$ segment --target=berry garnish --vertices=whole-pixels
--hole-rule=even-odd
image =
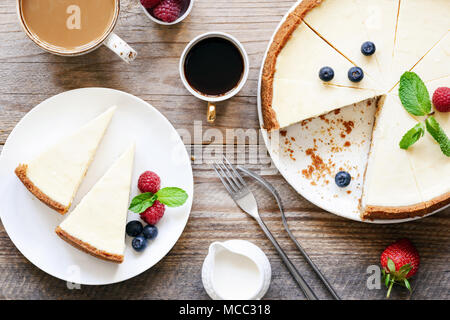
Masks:
[[[159,176],[155,173],[151,171],[147,171],[143,173],[142,173],[138,181],[138,187],[140,191],[144,193],[147,192],[155,193],[160,189],[161,181]]]
[[[363,70],[359,67],[353,67],[349,69],[348,73],[348,77],[350,81],[355,82],[359,82],[364,79],[364,74]]]
[[[408,290],[412,291],[408,279],[414,275],[418,270],[420,262],[420,258],[417,250],[408,239],[401,239],[386,248],[381,255],[380,261],[383,268],[382,272],[385,280],[385,284],[388,288],[387,297],[389,297],[392,288],[395,283],[398,283],[405,286]]]
[[[141,219],[145,221],[148,224],[152,225],[156,225],[160,220],[163,216],[165,211],[165,206],[160,201],[156,200],[151,207],[147,208],[145,211],[140,214]]]
[[[144,8],[149,9],[153,8],[154,7],[160,3],[162,1],[160,0],[140,0],[141,3]]]
[[[319,72],[319,76],[320,80],[325,81],[329,81],[333,80],[334,76],[334,71],[332,68],[328,67],[323,67]]]
[[[139,252],[144,250],[147,246],[147,240],[144,236],[140,235],[136,237],[132,240],[132,245],[133,249]]]
[[[438,112],[450,112],[450,88],[448,87],[439,87],[434,93],[432,99],[433,104]]]
[[[142,233],[145,238],[150,240],[156,238],[158,234],[158,230],[156,226],[150,225],[146,225],[148,226],[145,226]]]
[[[164,22],[170,23],[173,22],[179,18],[180,16],[181,11],[182,7],[181,0],[162,0],[161,3],[156,6],[153,10],[153,15],[158,19]]]
[[[370,56],[374,54],[376,51],[376,47],[374,43],[370,41],[369,41],[362,43],[361,50],[362,54],[366,56]]]
[[[349,173],[344,171],[341,171],[337,173],[335,177],[335,181],[338,186],[339,187],[343,188],[348,186],[350,184],[351,180],[352,179],[350,174]]]
[[[126,228],[126,234],[129,236],[133,237],[137,236],[142,233],[144,228],[143,227],[142,223],[139,221],[135,220],[127,223]]]
[[[323,81],[327,82],[330,81],[334,78],[334,70],[330,67],[325,66],[327,67],[322,67],[319,72],[319,78]]]

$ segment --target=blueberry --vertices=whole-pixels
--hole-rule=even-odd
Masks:
[[[140,235],[136,237],[132,240],[132,246],[134,249],[134,250],[139,252],[144,250],[147,246],[147,240],[144,236]]]
[[[337,173],[335,177],[335,181],[338,186],[342,188],[346,187],[350,184],[351,180],[352,179],[350,174],[349,173],[344,171],[341,171]]]
[[[126,226],[126,234],[129,236],[134,237],[142,233],[143,229],[143,226],[141,222],[136,220],[134,221],[130,221]]]
[[[330,67],[326,67],[328,66],[321,68],[319,72],[319,78],[323,81],[327,81],[325,82],[331,81],[334,77],[334,70]]]
[[[158,230],[156,226],[150,225],[148,225],[144,227],[143,232],[143,236],[147,239],[155,239],[158,234]]]
[[[373,42],[367,41],[362,44],[361,49],[362,54],[366,56],[370,56],[374,54],[376,50],[376,46],[375,45]]]
[[[364,74],[363,70],[359,67],[352,67],[348,72],[348,77],[350,81],[355,82],[359,82],[364,79]]]

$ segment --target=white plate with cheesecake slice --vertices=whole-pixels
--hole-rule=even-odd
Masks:
[[[6,231],[16,246],[26,258],[42,270],[62,280],[85,285],[103,285],[127,280],[149,269],[168,253],[180,237],[188,220],[193,200],[193,179],[190,159],[179,134],[166,118],[148,103],[134,96],[117,90],[102,88],[87,88],[64,92],[46,100],[31,110],[17,125],[9,136],[0,156],[0,216]],[[182,207],[168,208],[157,226],[159,230],[157,238],[150,241],[146,250],[138,253],[131,248],[131,238],[125,235],[124,225],[128,221],[140,219],[138,215],[127,210],[130,199],[138,194],[137,181],[141,173],[148,170],[156,172],[161,178],[161,186],[180,187],[188,193],[188,199]]]
[[[414,220],[448,208],[450,201],[450,159],[443,154],[438,145],[428,134],[407,150],[400,149],[399,143],[403,135],[422,119],[410,115],[404,109],[398,95],[398,82],[405,71],[415,72],[422,78],[431,96],[436,88],[450,86],[450,21],[446,13],[450,10],[450,2],[446,0],[427,1],[423,0],[397,0],[303,0],[296,3],[284,17],[275,31],[264,58],[259,81],[258,112],[264,139],[275,166],[296,191],[316,205],[334,214],[357,221],[376,223],[396,223]],[[350,172],[352,179],[349,187],[339,188],[333,179],[338,171]],[[435,112],[435,116],[445,131],[450,135],[450,113]],[[351,81],[348,71],[355,66],[361,67],[365,77],[359,82]],[[322,67],[333,67],[334,78],[323,80],[318,76]],[[375,43],[375,53],[369,56],[362,54],[362,44],[368,41]]]

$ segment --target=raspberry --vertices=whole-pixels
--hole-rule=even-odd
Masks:
[[[141,4],[145,7],[143,8],[150,9],[154,7],[160,3],[162,1],[160,0],[140,0]]]
[[[173,22],[179,18],[182,9],[181,0],[162,0],[162,2],[153,9],[153,15],[158,19],[164,22],[170,23]]]
[[[152,225],[156,225],[163,216],[165,211],[165,207],[162,203],[157,200],[156,200],[153,205],[140,214],[141,219],[145,221],[148,224]]]
[[[161,181],[159,176],[155,173],[151,171],[145,171],[139,178],[138,183],[138,187],[140,191],[144,193],[147,192],[155,193],[160,189]]]
[[[437,110],[441,112],[450,112],[450,88],[448,87],[440,87],[434,92],[432,100],[434,105],[436,109]]]

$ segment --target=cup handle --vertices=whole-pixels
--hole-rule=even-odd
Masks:
[[[207,117],[207,121],[210,123],[214,123],[216,119],[216,105],[214,103],[208,102]]]
[[[126,62],[129,63],[133,61],[136,57],[137,56],[137,52],[118,36],[114,33],[110,33],[110,34],[106,39],[103,44],[115,53],[120,57]]]

